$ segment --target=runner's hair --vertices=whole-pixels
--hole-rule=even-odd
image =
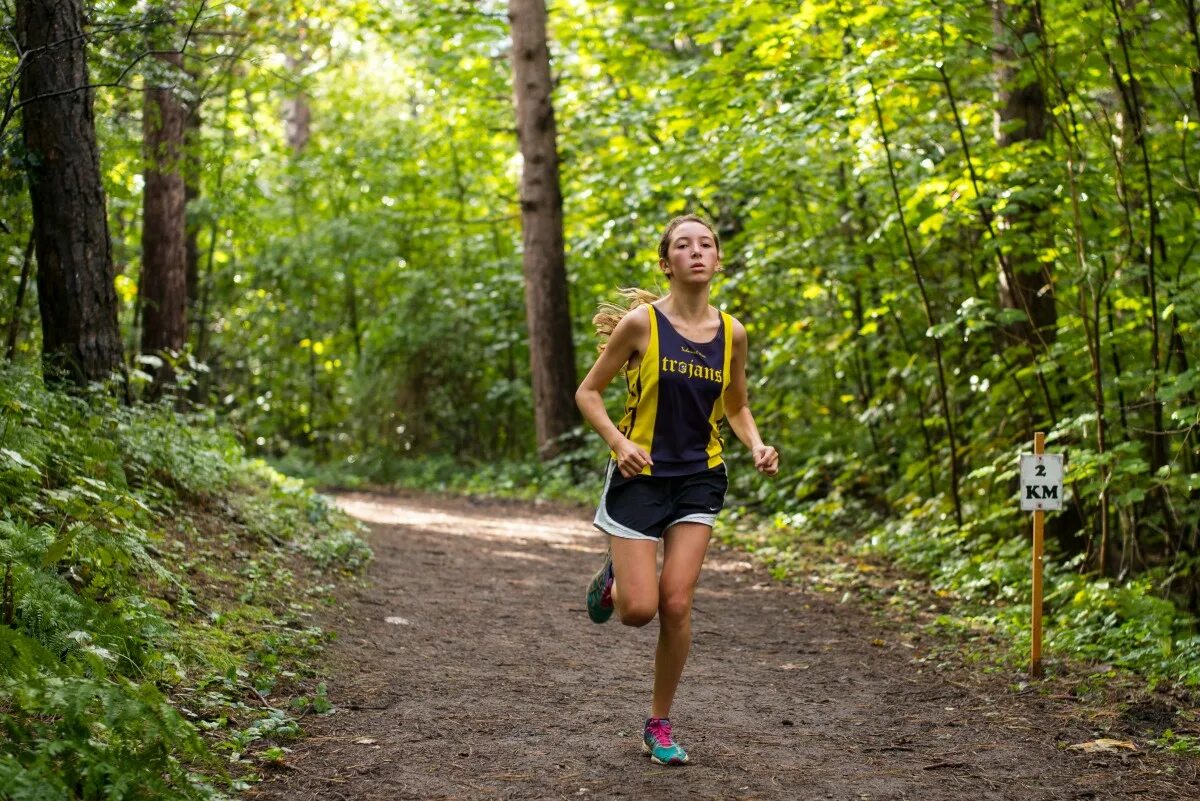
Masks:
[[[597,335],[601,340],[597,349],[602,352],[606,346],[608,340],[616,326],[624,316],[637,307],[650,304],[658,300],[660,296],[652,292],[635,287],[618,289],[618,294],[623,298],[623,302],[602,301],[599,305],[598,310],[593,319]]]

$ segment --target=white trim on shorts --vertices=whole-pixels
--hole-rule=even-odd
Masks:
[[[664,533],[678,523],[693,522],[700,523],[708,526],[714,529],[717,516],[716,514],[694,513],[680,518],[671,522],[664,529]]]
[[[645,540],[657,542],[661,538],[643,534],[616,521],[607,513],[606,501],[612,475],[616,467],[616,462],[610,462],[600,500],[593,523],[596,528],[610,535],[628,539]]]

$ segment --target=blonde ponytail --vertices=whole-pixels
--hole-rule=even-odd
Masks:
[[[660,296],[646,290],[634,287],[618,289],[618,294],[624,299],[624,303],[604,301],[600,303],[598,310],[593,319],[597,335],[601,340],[597,350],[603,351],[612,332],[624,316],[634,309],[642,305],[650,304],[660,299]]]

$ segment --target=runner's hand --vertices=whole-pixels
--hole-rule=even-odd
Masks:
[[[775,448],[771,446],[763,444],[753,449],[752,453],[756,469],[760,472],[768,476],[773,476],[777,474],[779,462],[779,455]]]
[[[623,477],[630,478],[641,473],[646,466],[654,464],[648,454],[627,438],[623,437],[614,448],[618,469]]]

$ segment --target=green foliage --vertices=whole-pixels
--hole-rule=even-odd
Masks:
[[[592,503],[602,483],[602,463],[595,454],[570,451],[545,463],[537,460],[483,462],[467,461],[446,456],[428,456],[414,455],[398,457],[380,453],[340,465],[322,465],[303,459],[301,453],[293,451],[288,457],[277,462],[276,467],[292,475],[304,477],[311,484],[340,486],[387,485],[432,491],[526,500],[547,499],[586,504]],[[340,540],[331,537],[332,543],[328,547],[338,546]]]
[[[187,762],[204,759],[206,749],[195,731],[148,681],[140,683],[117,677],[106,680],[80,675],[50,676],[43,672],[7,677],[0,683],[0,698],[5,702],[0,724],[7,736],[0,748],[0,785],[5,787],[5,798],[87,798],[126,799],[209,798],[213,793],[187,773]]]
[[[359,570],[371,553],[325,500],[244,455],[234,439],[203,413],[184,417],[165,405],[123,407],[102,391],[77,398],[43,390],[37,377],[18,367],[0,371],[0,617],[0,784],[11,801],[39,798],[124,799],[211,798],[216,793],[201,776],[226,775],[211,746],[235,741],[233,765],[243,764],[245,746],[292,730],[256,721],[262,715],[243,703],[246,692],[269,693],[282,681],[295,681],[296,667],[321,647],[325,634],[305,622],[303,586],[318,597],[328,593],[328,584],[313,584],[332,573]],[[250,719],[242,733],[230,728],[227,741],[217,736],[234,716]],[[223,596],[216,588],[236,578],[242,594]],[[295,564],[313,573],[297,586]]]
[[[655,247],[663,221],[686,210],[708,214],[722,236],[725,268],[713,300],[745,323],[751,339],[750,390],[760,429],[783,453],[783,472],[774,484],[756,481],[732,445],[734,493],[754,511],[809,525],[825,519],[931,576],[944,591],[1001,602],[1023,591],[1014,496],[1016,459],[1039,429],[1067,460],[1067,499],[1052,549],[1071,599],[1084,587],[1066,572],[1109,582],[1109,589],[1200,611],[1200,371],[1194,341],[1200,314],[1200,193],[1194,25],[1188,4],[1042,2],[1040,34],[1008,3],[998,27],[991,5],[957,0],[892,5],[865,2],[778,4],[572,0],[549,9],[567,260],[581,374],[593,353],[587,320],[617,286],[657,286]],[[197,232],[204,313],[187,354],[206,365],[193,394],[209,405],[241,433],[251,452],[291,465],[319,462],[328,477],[532,495],[562,490],[582,499],[582,477],[604,459],[594,442],[558,466],[533,465],[533,402],[522,304],[520,206],[506,17],[501,3],[271,3],[206,5],[199,27],[233,34],[196,38],[188,45],[202,107],[199,195],[188,208]],[[233,441],[185,431],[175,441],[120,424],[84,470],[60,462],[50,441],[11,431],[0,453],[0,501],[38,477],[50,483],[20,518],[28,522],[12,579],[66,618],[90,614],[33,577],[39,552],[76,560],[84,587],[106,565],[149,577],[163,565],[141,542],[106,542],[98,532],[143,513],[122,498],[124,480],[151,509],[222,484],[218,460]],[[97,112],[126,337],[135,351],[142,162],[137,92],[98,90]],[[120,77],[147,34],[178,41],[199,4],[183,3],[175,18],[125,2],[101,4],[107,25],[91,31],[97,83]],[[0,319],[9,319],[29,219],[15,127],[0,137],[0,206],[8,280],[0,282]],[[1132,604],[1145,628],[1120,615],[1104,632],[1130,637],[1130,652],[1187,653],[1191,629],[1156,605]],[[1043,137],[1004,112],[997,89],[1037,88]],[[1053,301],[1054,317],[1034,336],[1024,304],[1005,296],[1019,275],[1040,276],[1030,295]],[[312,110],[311,138],[302,148],[288,142],[285,119],[299,98]],[[18,360],[37,357],[32,296],[19,312]],[[290,521],[265,515],[245,523],[264,542]],[[317,559],[354,550],[336,539],[309,546]],[[1099,638],[1107,614],[1077,621]],[[1063,647],[1091,647],[1063,632]]]

